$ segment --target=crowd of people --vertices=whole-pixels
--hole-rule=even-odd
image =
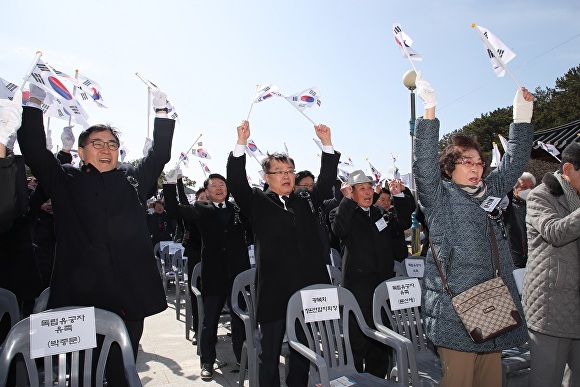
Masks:
[[[237,128],[237,140],[229,156],[225,175],[209,174],[192,205],[186,196],[178,170],[167,173],[162,198],[147,203],[170,156],[175,121],[167,117],[167,97],[157,90],[152,101],[156,114],[152,143],[136,166],[119,163],[119,131],[107,125],[93,125],[80,133],[77,146],[82,167],[72,167],[70,152],[75,140],[70,129],[62,131],[63,148],[56,156],[47,148],[41,105],[47,93],[32,84],[29,102],[23,108],[19,91],[12,100],[0,100],[0,238],[5,253],[0,261],[0,286],[16,294],[23,316],[30,315],[35,299],[45,287],[50,287],[49,309],[64,306],[93,306],[117,313],[124,320],[136,358],[145,318],[165,310],[167,303],[152,249],[159,241],[178,240],[183,243],[190,276],[196,263],[202,262],[201,284],[204,312],[199,343],[202,380],[212,380],[216,358],[217,328],[225,304],[231,313],[232,350],[238,363],[245,338],[242,320],[231,310],[231,289],[236,276],[251,266],[249,247],[255,252],[257,301],[256,318],[261,332],[258,377],[260,386],[280,385],[279,362],[286,326],[286,306],[292,294],[309,285],[331,283],[326,265],[334,263],[332,250],[340,252],[341,285],[353,293],[368,325],[373,327],[372,296],[377,285],[395,276],[394,261],[403,261],[409,254],[404,231],[411,226],[411,213],[419,211],[432,247],[426,252],[421,313],[427,337],[442,362],[442,386],[500,386],[502,382],[501,351],[528,343],[531,353],[530,386],[580,385],[580,142],[573,142],[563,152],[558,171],[545,175],[540,186],[533,175],[524,171],[532,148],[533,95],[524,88],[516,92],[508,149],[496,169],[488,171],[477,139],[460,133],[453,135],[444,150],[439,150],[439,122],[435,114],[437,100],[433,88],[419,73],[416,80],[417,92],[426,109],[416,123],[413,170],[416,181],[417,197],[397,179],[379,185],[360,169],[350,173],[346,182],[336,178],[340,154],[333,147],[330,127],[320,123],[313,128],[323,147],[318,176],[307,170],[296,172],[294,159],[285,153],[268,154],[261,164],[266,184],[264,189],[251,187],[246,178],[246,146],[251,133],[249,121],[242,121]],[[518,326],[483,342],[474,342],[460,320],[447,292],[458,294],[499,274],[505,283],[522,319]],[[365,337],[353,319],[349,333],[356,369],[386,378],[394,364],[390,349]],[[292,387],[308,385],[309,361],[291,349],[285,385]],[[112,350],[107,365],[107,382],[109,386],[125,385],[120,350]],[[516,267],[526,269],[521,299],[512,272]],[[493,245],[497,244],[499,271],[493,269]],[[23,156],[15,156],[12,151],[16,135]],[[25,179],[25,163],[38,183]],[[0,341],[7,333],[5,320],[0,321]],[[24,269],[28,274],[25,282],[13,274]]]

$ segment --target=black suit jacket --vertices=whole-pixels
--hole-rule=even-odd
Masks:
[[[389,218],[385,209],[374,205],[370,207],[370,215],[359,207],[355,201],[344,197],[339,206],[330,213],[333,232],[341,239],[343,271],[343,286],[351,291],[361,307],[366,308],[372,307],[372,299],[374,290],[381,282],[394,276],[393,270],[394,256],[394,246],[392,242],[392,233],[396,223],[390,222],[380,232],[376,224],[382,217],[385,221]],[[414,202],[402,199],[397,207],[397,214],[403,218],[410,217],[414,207]],[[398,202],[395,197],[396,206]]]
[[[277,194],[269,191],[264,192],[256,188],[252,189],[247,182],[245,167],[245,155],[239,157],[229,156],[227,168],[228,185],[237,203],[250,221],[254,229],[255,241],[257,298],[257,322],[268,322],[285,318],[288,300],[293,293],[308,285],[319,283],[329,283],[329,277],[326,267],[325,255],[318,228],[318,216],[317,209],[330,191],[335,180],[340,153],[332,154],[323,153],[320,174],[310,194],[310,201],[300,195],[307,191],[303,189],[291,193],[287,204],[288,212],[284,209]]]
[[[201,257],[202,267],[202,286],[204,295],[230,295],[233,281],[239,273],[250,268],[247,242],[252,232],[247,218],[238,210],[236,215],[235,205],[226,201],[226,209],[217,209],[213,203],[195,202],[193,206],[185,205],[178,205],[176,197],[176,186],[171,184],[164,184],[164,190],[166,197],[166,208],[168,212],[189,222],[195,222],[201,235],[202,243]],[[227,215],[227,222],[223,222],[217,211],[224,211]]]
[[[42,110],[31,107],[24,107],[22,125],[18,133],[19,144],[27,163],[47,194],[52,200],[57,243],[50,289],[49,308],[68,306],[93,306],[111,311],[128,320],[137,320],[164,310],[167,306],[162,284],[152,252],[153,248],[147,227],[145,206],[148,190],[157,180],[165,164],[169,161],[175,120],[155,118],[152,148],[146,157],[140,160],[136,167],[126,164],[102,174],[90,164],[78,169],[69,164],[63,166],[46,147]]]

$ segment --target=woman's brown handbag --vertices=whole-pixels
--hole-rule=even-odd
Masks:
[[[452,304],[471,338],[477,344],[493,338],[516,327],[522,323],[522,319],[508,289],[499,274],[499,253],[494,231],[490,220],[488,218],[492,243],[493,256],[496,277],[475,286],[455,296],[451,292],[431,242],[431,248],[435,262],[445,289],[451,298]]]

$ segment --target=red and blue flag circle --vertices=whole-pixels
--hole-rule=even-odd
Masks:
[[[53,90],[57,92],[60,96],[66,100],[72,100],[73,96],[72,95],[68,90],[56,77],[50,76],[48,78],[49,83]]]
[[[310,96],[306,95],[300,97],[301,101],[307,102],[309,103],[314,102],[314,98]]]

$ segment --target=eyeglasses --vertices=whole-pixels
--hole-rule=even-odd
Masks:
[[[281,171],[267,172],[264,173],[271,175],[275,175],[278,177],[286,176],[295,174],[295,170],[289,170],[285,171]]]
[[[456,165],[459,164],[463,165],[469,168],[471,168],[475,166],[478,167],[485,168],[486,164],[486,163],[482,161],[474,162],[470,159],[465,158],[460,161],[462,162],[457,162],[455,163]]]
[[[119,149],[119,144],[115,141],[114,141],[113,141],[92,140],[90,142],[95,149],[103,149],[105,145],[106,144],[109,150],[115,151]]]
[[[301,184],[297,186],[304,188],[311,189],[312,189],[314,185],[314,183],[310,184]]]

